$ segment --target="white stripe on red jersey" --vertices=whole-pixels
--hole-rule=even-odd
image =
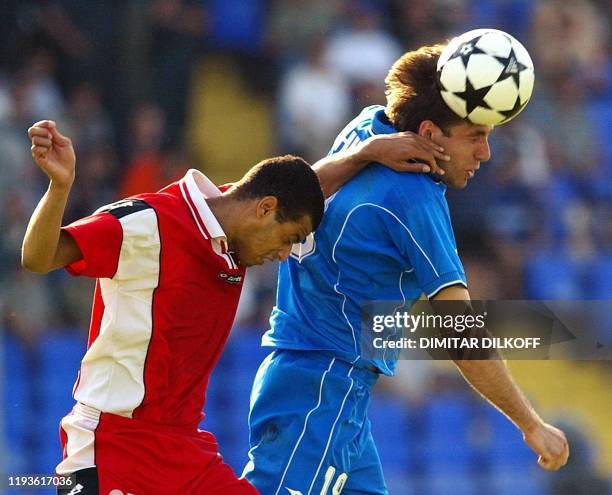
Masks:
[[[139,195],[98,210],[95,214],[63,228],[76,240],[84,258],[66,268],[71,274],[98,277],[87,353],[83,359],[74,394],[76,401],[96,410],[166,425],[197,425],[201,420],[206,388],[210,374],[225,344],[234,319],[245,271],[227,251],[225,234],[204,199],[220,195],[221,191],[199,172],[190,170],[184,178],[157,193]]]

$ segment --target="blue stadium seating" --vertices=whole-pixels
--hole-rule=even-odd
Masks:
[[[425,404],[423,413],[425,419],[424,432],[424,439],[422,455],[427,470],[435,477],[444,473],[453,472],[458,475],[467,473],[473,468],[477,454],[471,441],[470,432],[474,410],[474,406],[470,398],[463,393],[448,393],[434,396]]]
[[[493,408],[488,408],[486,414],[491,430],[490,446],[486,454],[490,464],[489,469],[490,492],[499,495],[509,495],[513,494],[530,495],[542,494],[547,492],[545,482],[536,463],[537,457],[524,442],[522,438],[522,433],[503,415]]]
[[[415,472],[415,459],[419,450],[418,440],[414,434],[410,422],[410,412],[404,403],[395,397],[386,395],[374,394],[369,409],[369,415],[372,425],[372,433],[376,443],[383,466],[387,475],[404,473],[411,474]]]
[[[39,472],[52,472],[61,458],[61,454],[59,438],[59,421],[73,408],[72,388],[76,379],[81,360],[86,350],[86,339],[83,332],[75,329],[65,329],[60,331],[52,329],[45,333],[38,344],[36,357],[37,371],[32,377],[32,382],[36,406],[39,412],[39,420],[32,427],[32,433],[36,440],[36,447],[34,451],[34,458]]]
[[[601,155],[599,158],[604,161],[609,170],[612,165],[612,142],[611,144],[609,133],[612,128],[612,106],[609,98],[602,98],[590,101],[586,106],[587,115],[593,124],[598,142],[601,147]],[[601,179],[597,176],[597,180]]]
[[[31,472],[32,467],[29,463],[28,453],[30,432],[30,425],[33,421],[33,415],[31,397],[30,367],[27,348],[21,341],[5,330],[0,329],[0,344],[3,348],[0,352],[3,358],[0,362],[0,377],[6,377],[3,381],[2,415],[4,419],[5,437],[2,442],[8,447],[7,451],[11,454],[6,456],[6,465],[0,467],[9,473]]]
[[[585,278],[587,282],[587,299],[612,300],[612,256],[601,255],[593,259],[586,267]]]
[[[495,409],[491,407],[487,409],[486,415],[489,423],[491,434],[490,442],[487,457],[491,464],[491,471],[496,472],[510,471],[514,470],[516,474],[523,473],[535,465],[536,458],[534,454],[524,442],[522,437],[522,433],[505,416]]]
[[[261,333],[246,329],[235,328],[221,358],[211,378],[208,389],[206,408],[207,416],[202,427],[213,432],[218,440],[221,452],[228,464],[233,467],[235,471],[241,472],[247,460],[248,446],[248,416],[250,391],[253,380],[260,363],[270,351],[260,347]]]
[[[519,472],[515,470],[499,471],[491,474],[488,493],[493,493],[496,495],[543,495],[549,493],[548,482],[537,466],[534,464],[529,469]]]
[[[596,301],[608,301],[612,300],[612,256],[606,256],[602,255],[595,258],[586,266],[584,278],[586,282],[586,299],[595,301],[586,303],[583,307],[588,308],[590,321],[595,332],[594,338],[605,345],[612,345],[612,315],[609,308],[609,303]]]
[[[37,358],[38,372],[33,378],[36,391],[48,413],[64,415],[73,407],[72,388],[76,380],[81,360],[86,350],[86,338],[81,330],[65,330],[60,331],[52,330],[45,333],[38,346]]]
[[[425,493],[418,483],[414,479],[413,477],[405,473],[395,473],[389,472],[383,462],[383,467],[387,488],[390,494],[397,495],[421,495]]]
[[[525,270],[525,291],[528,299],[552,300],[580,300],[583,295],[580,276],[580,268],[578,264],[572,261],[566,256],[551,250],[532,255],[527,263]]]
[[[478,490],[478,486],[472,474],[467,472],[456,472],[442,471],[435,476],[431,476],[425,484],[426,488],[423,492],[429,495],[474,495],[481,492]]]
[[[253,51],[260,45],[263,35],[263,25],[264,3],[260,0],[240,0],[238,10],[236,3],[219,0],[211,0],[206,7],[210,9],[211,23],[209,37],[212,44],[217,47],[229,49],[236,49],[246,53]]]

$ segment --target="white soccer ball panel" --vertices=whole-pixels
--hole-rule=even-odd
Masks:
[[[461,43],[458,36],[451,40],[443,50],[439,58],[437,66],[437,70],[439,71],[457,49]]]
[[[472,30],[464,33],[454,38],[451,42],[457,41],[457,46],[462,43],[467,42],[479,36],[482,36],[486,34],[491,33],[506,34],[502,31],[490,28],[480,28],[478,29]]]
[[[440,74],[440,82],[446,90],[454,92],[461,92],[466,90],[466,70],[464,65],[462,59],[459,57],[448,62],[443,68]]]
[[[530,69],[527,69],[520,72],[519,77],[519,94],[521,105],[525,105],[529,100],[532,94],[535,80],[534,71]]]
[[[480,125],[497,125],[503,122],[505,120],[505,116],[493,110],[488,109],[478,106],[469,114],[468,118],[472,123]]]
[[[441,91],[441,95],[443,99],[452,111],[456,113],[459,117],[463,118],[467,118],[467,108],[465,100],[457,96],[453,93],[446,91]]]
[[[491,55],[504,58],[508,57],[512,48],[512,43],[506,34],[499,31],[492,31],[488,30],[478,41],[475,46]]]
[[[508,111],[514,108],[516,101],[519,96],[517,87],[513,78],[508,76],[507,78],[493,85],[484,98],[484,101],[493,109],[500,111]]]
[[[496,82],[504,69],[504,65],[492,56],[481,54],[474,54],[470,56],[467,66],[467,76],[475,89],[480,89],[491,85]]]

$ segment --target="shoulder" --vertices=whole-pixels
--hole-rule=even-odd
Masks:
[[[400,173],[378,164],[374,164],[368,168],[366,173],[353,184],[341,192],[340,202],[348,203],[342,209],[354,213],[367,224],[393,226],[398,227],[402,226],[419,225],[446,218],[448,210],[444,195],[445,185],[439,185],[425,174]]]
[[[159,216],[166,216],[169,214],[173,214],[181,205],[185,205],[185,199],[180,195],[162,191],[162,192],[140,194],[133,197],[125,199],[120,202],[134,202],[135,205],[143,205],[135,207],[134,211],[138,208],[147,209]]]
[[[378,224],[377,220],[383,217],[392,217],[403,219],[407,217],[413,208],[433,210],[438,208],[435,195],[437,191],[432,186],[433,181],[421,174],[399,173],[379,164],[372,164],[345,185],[329,201],[326,214],[337,218],[349,216],[361,219],[365,222],[373,222],[368,226],[374,228]]]
[[[403,172],[397,172],[380,165],[377,166],[385,169],[384,173],[386,179],[393,182],[389,189],[389,198],[394,201],[409,205],[420,204],[424,204],[428,206],[445,202],[445,196],[446,186],[442,183],[435,180],[428,174]]]
[[[341,151],[346,146],[352,144],[352,140],[364,140],[371,135],[371,124],[377,112],[385,108],[377,104],[372,106],[366,107],[340,131],[332,147],[332,154]]]
[[[152,208],[151,205],[142,199],[136,198],[128,198],[116,202],[105,205],[97,209],[94,214],[108,213],[118,219],[120,219]]]
[[[94,213],[97,215],[108,215],[115,218],[123,229],[124,233],[130,232],[144,234],[145,232],[154,233],[158,231],[158,224],[161,217],[168,217],[178,210],[177,205],[181,200],[177,197],[169,194],[161,193],[146,193],[130,197],[101,207]]]
[[[417,201],[428,203],[437,202],[444,197],[446,186],[432,179],[428,174],[405,172],[398,172],[378,163],[373,163],[364,170],[363,179],[370,182],[374,185],[374,193],[386,199],[386,201],[397,202],[404,204],[411,204]]]

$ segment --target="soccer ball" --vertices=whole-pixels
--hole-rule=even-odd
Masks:
[[[442,53],[437,64],[437,79],[442,98],[453,112],[475,124],[486,125],[499,125],[509,121],[521,112],[531,97],[535,80],[533,63],[529,54],[523,45],[513,37],[505,32],[493,29],[477,29],[465,33],[451,40]]]

